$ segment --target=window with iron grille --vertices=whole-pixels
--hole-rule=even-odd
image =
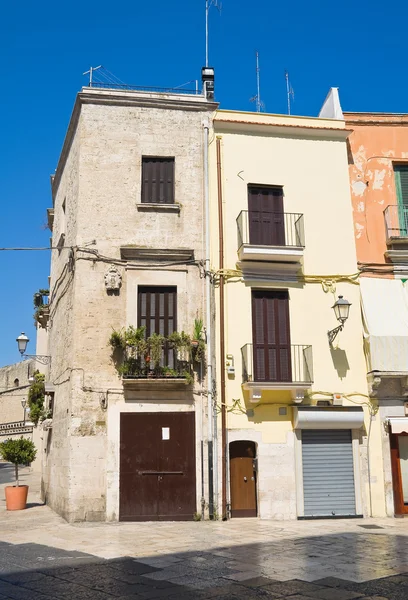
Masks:
[[[174,157],[142,157],[142,192],[141,203],[164,204],[174,204],[174,178],[175,162]]]

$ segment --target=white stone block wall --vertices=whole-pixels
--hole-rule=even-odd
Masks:
[[[111,99],[108,103],[78,103],[73,119],[79,119],[76,128],[71,124],[68,136],[54,183],[55,214],[53,244],[65,233],[65,244],[76,248],[52,251],[49,347],[52,358],[49,379],[55,390],[53,428],[48,435],[44,464],[44,494],[51,507],[70,521],[106,519],[108,502],[108,518],[117,520],[118,490],[117,454],[118,450],[117,410],[111,423],[112,402],[125,411],[141,409],[137,402],[128,403],[113,363],[108,342],[112,331],[137,322],[137,285],[176,285],[178,290],[178,330],[192,331],[195,317],[204,315],[204,282],[196,265],[163,266],[159,271],[150,261],[130,266],[121,260],[120,248],[126,246],[156,249],[192,249],[196,260],[204,259],[203,184],[203,120],[214,107],[203,102],[202,108],[184,109],[180,103],[174,109],[167,103],[147,106],[130,92],[128,106]],[[180,204],[180,212],[141,210],[141,160],[144,155],[175,156],[175,202]],[[113,262],[122,274],[122,285],[118,294],[107,294],[103,277]],[[161,410],[174,410],[164,390],[157,399]],[[189,409],[201,408],[201,397],[192,395],[186,402]],[[108,411],[101,407],[101,398],[108,398]],[[197,451],[197,464],[200,469],[201,457]],[[198,486],[197,504],[202,497]]]

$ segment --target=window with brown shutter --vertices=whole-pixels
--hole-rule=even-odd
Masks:
[[[151,286],[139,286],[138,291],[138,327],[144,326],[146,329],[146,336],[147,338],[154,333],[167,337],[177,329],[177,288],[174,286],[161,287]],[[174,353],[172,349],[164,348],[163,355],[163,364],[173,368],[174,366]]]
[[[174,157],[142,157],[142,192],[141,203],[164,204],[174,204],[174,174],[175,162]]]
[[[252,291],[252,300],[253,340],[253,354],[255,381],[274,381],[283,382],[292,381],[289,315],[289,297],[287,291]]]

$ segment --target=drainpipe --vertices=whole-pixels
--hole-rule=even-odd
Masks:
[[[221,402],[222,458],[222,519],[227,520],[226,471],[226,402],[225,367],[225,329],[224,288],[224,276],[222,273],[224,266],[224,249],[223,226],[222,189],[221,143],[221,139],[217,136],[216,143],[217,173],[218,199],[219,240],[219,268],[221,271],[219,287],[220,293],[220,364],[221,392]]]
[[[213,379],[212,358],[212,328],[211,321],[212,317],[211,310],[211,279],[209,274],[210,268],[210,217],[209,194],[209,175],[208,160],[209,138],[209,122],[207,118],[203,123],[204,131],[204,191],[205,213],[205,227],[206,231],[205,240],[205,268],[207,273],[205,278],[206,292],[206,332],[207,354],[207,400],[208,448],[208,474],[209,516],[212,520],[214,516],[214,476],[213,435],[213,402],[212,383]]]

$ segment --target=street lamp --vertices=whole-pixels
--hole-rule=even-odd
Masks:
[[[346,321],[348,319],[351,303],[350,303],[340,295],[332,307],[335,313],[336,319],[340,322],[339,326],[329,331],[328,330],[328,334],[329,344],[332,345],[335,339],[338,334],[343,328]]]
[[[26,351],[27,345],[30,340],[23,331],[16,339],[18,345],[18,349],[21,355],[24,359],[29,358],[33,358],[37,361],[43,364],[49,364],[51,360],[51,356],[41,355],[30,355],[25,353]]]
[[[27,402],[25,398],[21,400],[21,404],[23,408],[24,413],[23,420],[24,425],[25,427],[26,411],[26,406]]]

